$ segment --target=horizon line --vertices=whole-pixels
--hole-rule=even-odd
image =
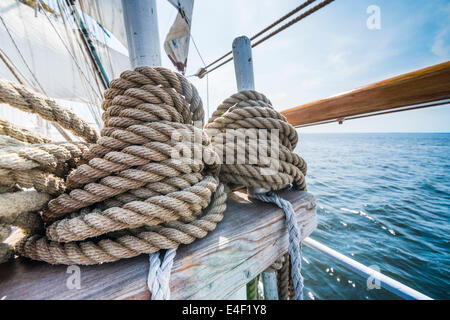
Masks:
[[[345,132],[335,131],[324,131],[322,132],[302,132],[302,134],[326,134],[331,133],[336,134],[353,134],[374,133],[383,133],[400,134],[404,133],[425,134],[450,134],[450,132],[445,131],[445,132],[438,131],[434,132],[428,132],[430,131],[425,132],[415,131],[363,131],[353,132],[349,131]],[[295,128],[298,129],[302,129],[300,128]]]

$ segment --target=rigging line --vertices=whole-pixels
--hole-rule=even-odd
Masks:
[[[16,79],[22,79],[18,82],[26,84],[28,86],[32,87],[31,83],[23,74],[13,62],[0,47],[0,58],[8,68],[13,75]]]
[[[62,14],[61,15],[65,29],[67,37],[69,41],[70,47],[71,45],[72,54],[77,60],[78,58],[75,48],[74,49],[73,41],[76,42],[79,48],[81,53],[81,58],[85,60],[83,61],[86,66],[91,66],[90,62],[86,56],[86,53],[80,43],[80,42],[76,40],[79,39],[79,33],[77,37],[74,32],[72,28],[71,31],[73,32],[69,33],[68,31],[66,18],[63,16],[67,16],[67,18],[71,16],[70,11],[70,10],[64,2],[61,5],[64,13]],[[96,71],[91,68],[87,70],[91,72],[91,74],[90,74],[94,80],[95,79],[99,92],[103,91],[102,90],[98,82],[97,76],[95,72]],[[59,0],[58,1],[58,6],[60,6]],[[75,21],[72,22],[75,24]],[[76,24],[75,27],[77,27]],[[67,9],[68,11],[65,10]]]
[[[8,64],[10,63],[9,58],[5,57],[8,59],[6,60],[2,59],[5,64],[10,70],[13,74],[18,82],[23,85],[25,86],[27,85],[24,78],[20,76],[20,71],[16,70],[16,72],[15,72],[11,69],[16,68],[14,64]],[[47,95],[37,79],[34,74],[29,67],[26,61],[22,55],[19,49],[16,45],[13,39],[14,38],[11,38],[23,61],[41,89],[41,93],[43,93]],[[62,136],[64,138],[68,141],[73,141],[70,137],[59,124],[55,123],[56,122],[51,122],[51,123],[57,130]],[[36,116],[38,123],[38,124],[41,128],[41,121],[45,121],[45,120],[38,116]],[[1,16],[0,17],[8,33],[9,34],[10,34],[8,29]],[[39,90],[35,91],[39,92]],[[47,124],[48,126],[48,122],[46,122]]]
[[[94,102],[95,100],[92,95],[83,78],[81,82],[88,95],[86,103],[90,112],[93,117],[96,124],[99,129],[101,128],[101,120],[100,122],[101,117],[98,105]],[[69,12],[66,12],[66,8],[62,2],[61,4],[59,0],[56,1],[60,14],[61,18],[63,21],[64,26],[67,38],[69,40],[69,44],[73,54],[76,56],[76,51],[74,46],[73,41],[77,41],[73,37],[74,33],[71,28],[72,34],[69,30],[68,24],[65,15],[69,16]],[[82,49],[80,45],[81,52],[86,64],[88,64],[87,60]],[[95,73],[91,70],[93,74]],[[100,86],[99,89],[100,91]]]
[[[97,87],[98,92],[102,93],[103,89],[101,87],[97,74],[92,65],[92,62],[88,59],[87,54],[88,54],[85,49],[82,45],[79,40],[80,35],[78,31],[76,36],[75,33],[72,29],[73,32],[70,37],[66,30],[66,32],[69,43],[73,43],[71,41],[75,41],[78,46],[81,55],[81,59],[83,59],[84,65],[88,68],[87,70],[90,74],[94,80]],[[67,18],[72,17],[70,10],[64,2],[62,4],[64,9],[66,9],[69,11],[63,10]],[[78,59],[76,52],[72,45],[73,56]],[[86,90],[86,83],[88,80],[81,78],[83,84]],[[74,20],[75,28],[79,28]],[[92,100],[91,96],[90,98],[92,104]],[[88,85],[92,85],[89,82]]]
[[[78,28],[78,31],[82,39],[84,45],[85,45],[90,57],[92,60],[92,64],[96,71],[99,77],[105,90],[109,87],[109,80],[105,70],[101,62],[96,49],[92,40],[90,36],[89,31],[85,22],[81,16],[80,16],[75,4],[75,0],[65,0],[71,10],[72,16]]]
[[[253,40],[274,27],[285,20],[293,15],[306,7],[316,1],[317,0],[308,0],[285,15],[276,21],[259,32],[249,39],[252,40]]]
[[[75,47],[73,43],[75,41],[79,46],[82,58],[83,58],[86,65],[90,65],[86,57],[83,49],[79,43],[74,36],[74,32],[71,28],[69,32],[68,22],[64,16],[69,16],[65,9],[64,5],[57,1],[57,3],[63,23],[69,44],[72,51],[72,55],[78,59],[76,52]],[[91,109],[91,105],[95,105],[94,100],[92,94],[86,84],[86,81],[81,77],[81,82],[84,88],[89,96],[88,98],[89,102],[87,102],[90,109]],[[90,70],[94,79],[96,79],[95,71]],[[96,115],[91,110],[97,124],[98,120]],[[100,85],[96,82],[99,91],[101,91]]]
[[[98,93],[93,86],[92,86],[87,78],[87,77],[82,70],[80,66],[72,54],[62,38],[58,31],[49,17],[45,11],[43,11],[47,19],[63,45],[66,49],[77,67],[80,73],[86,80],[89,85],[93,91],[97,94],[99,99],[101,99],[101,94]],[[40,0],[41,2],[43,1],[41,0]]]
[[[79,46],[82,58],[86,65],[90,65],[88,60],[83,49],[77,40],[76,36],[74,34],[73,29],[70,28],[70,32],[66,18],[70,16],[70,14],[66,12],[66,9],[63,1],[62,5],[59,0],[56,0],[61,18],[62,19],[68,41],[73,55],[78,58],[76,52],[75,47],[73,43],[75,41]],[[81,83],[83,87],[87,94],[87,100],[89,100],[84,102],[87,106],[90,113],[93,117],[95,123],[98,129],[101,129],[100,120],[101,117],[98,105],[98,99],[92,96],[92,92],[91,91],[86,84],[86,82],[81,76]],[[96,83],[99,91],[101,90],[94,71],[90,70],[94,79],[96,79]],[[97,103],[94,102],[97,101]]]
[[[36,76],[29,66],[16,43],[9,30],[9,29],[1,16],[0,15],[0,20],[1,20],[3,25],[9,36],[13,44],[26,67],[37,84],[44,94],[46,94],[44,90]]]
[[[355,116],[343,117],[336,119],[321,121],[313,123],[306,124],[295,126],[295,128],[301,128],[313,126],[333,123],[338,121],[341,125],[345,121],[358,119],[376,116],[389,114],[396,113],[404,111],[409,111],[421,109],[431,107],[433,107],[450,104],[450,99],[446,99],[441,101],[428,103],[423,104],[399,109],[373,113],[362,115]]]
[[[272,37],[282,31],[291,26],[310,15],[315,12],[319,10],[329,4],[333,2],[335,0],[325,0],[312,8],[308,10],[299,16],[293,19],[279,28],[272,32],[270,34],[259,40],[252,45],[252,47],[256,47],[259,44]]]
[[[284,30],[317,11],[334,1],[335,0],[325,0],[297,17],[293,19],[279,28],[269,34],[263,38],[251,45],[252,48],[258,45],[274,36],[280,32]],[[204,72],[198,74],[199,77],[202,77],[224,65],[229,62],[233,60],[233,56],[222,63],[210,70],[205,70],[208,68],[204,68]],[[220,60],[228,56],[231,52],[230,52],[217,60]]]
[[[114,77],[114,69],[112,63],[111,55],[110,52],[110,48],[107,44],[107,40],[106,37],[111,38],[110,34],[107,31],[100,22],[93,20],[97,23],[92,24],[92,20],[87,20],[86,15],[84,7],[83,2],[78,1],[81,10],[81,14],[87,26],[87,29],[91,28],[93,31],[90,33],[94,35],[94,38],[99,48],[101,46],[106,52],[106,60],[108,60],[109,65],[111,72],[111,73]],[[102,45],[100,41],[95,35],[99,33],[100,28],[103,39],[103,43]],[[99,55],[101,55],[100,50],[98,50]]]
[[[207,73],[206,76],[206,82],[207,100],[207,118],[209,118],[209,77]],[[190,38],[191,38],[197,53],[199,56],[204,66],[206,65],[204,60],[197,46],[193,36],[192,35],[191,31],[189,32]]]
[[[316,0],[308,0],[303,3],[299,6],[295,8],[277,20],[251,37],[250,40],[253,40],[274,27],[285,20],[293,15],[303,9]],[[207,65],[205,68],[206,69],[210,67],[223,59],[233,53],[230,50],[229,52]],[[228,61],[226,62],[230,61],[232,60],[226,60]]]

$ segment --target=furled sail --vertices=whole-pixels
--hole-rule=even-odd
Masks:
[[[168,0],[178,11],[176,18],[164,42],[164,48],[172,63],[176,66],[179,71],[184,73],[186,68],[189,49],[190,37],[190,31],[192,19],[194,0]]]
[[[1,0],[0,5],[0,47],[5,54],[12,61],[31,87],[53,98],[92,103],[98,106],[103,89],[99,86],[95,74],[85,52],[80,45],[76,32],[71,27],[64,24],[48,12],[38,12],[36,16],[34,9],[15,0]],[[96,47],[101,57],[108,57],[104,64],[106,71],[111,78],[115,78],[124,70],[129,69],[129,62],[127,56],[96,41]],[[11,73],[0,60],[0,78],[16,81]],[[68,20],[73,17],[67,16]]]
[[[190,36],[190,30],[193,10],[194,0],[167,0],[178,10],[178,14],[164,42],[164,48],[172,63],[176,66],[179,71],[184,72],[186,67],[189,48]],[[109,31],[125,46],[127,45],[126,31],[123,18],[122,0],[78,0],[81,10],[87,14]]]

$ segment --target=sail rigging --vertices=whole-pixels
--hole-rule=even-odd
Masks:
[[[14,61],[14,69],[26,83],[35,90],[53,98],[68,101],[70,105],[75,105],[78,113],[96,123],[99,128],[101,126],[100,103],[104,88],[86,49],[78,33],[79,29],[65,0],[29,1],[2,0],[0,4],[0,41],[3,54],[10,61]],[[94,46],[99,60],[106,62],[103,66],[106,77],[115,78],[123,71],[130,68],[126,50],[122,50],[117,45],[114,49],[108,45],[111,41],[107,30],[102,27],[86,14],[82,13],[79,18],[92,32],[91,45]],[[6,64],[0,61],[0,78],[17,81],[17,77],[10,70]],[[16,118],[5,108],[1,108],[0,117]],[[27,123],[34,122],[32,118],[26,116],[20,119]],[[37,128],[42,130],[42,124],[38,124]]]
[[[0,41],[2,45],[2,49],[8,57],[16,63],[17,67],[24,75],[26,79],[33,82],[33,87],[42,87],[47,95],[54,98],[84,102],[92,102],[88,97],[95,95],[97,101],[101,96],[101,91],[93,87],[95,76],[84,58],[85,53],[78,45],[79,39],[71,23],[67,29],[61,19],[56,19],[43,10],[35,17],[35,9],[14,0],[5,0],[0,2],[0,14],[4,23],[0,25],[3,30],[0,34]],[[130,66],[127,56],[95,40],[95,45],[101,56],[111,56],[111,62],[106,68],[107,75],[112,79]],[[12,76],[5,66],[0,65],[0,77],[13,80]],[[61,16],[67,17],[68,12],[60,12]],[[23,55],[24,61],[15,58]],[[26,68],[25,60],[31,69]]]

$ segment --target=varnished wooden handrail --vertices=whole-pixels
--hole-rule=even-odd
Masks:
[[[414,105],[442,100],[450,98],[450,61],[408,73],[359,88],[349,92],[285,110],[281,112],[293,126],[297,126],[315,123],[330,120],[336,120],[351,116],[366,114],[380,111],[389,110]]]

